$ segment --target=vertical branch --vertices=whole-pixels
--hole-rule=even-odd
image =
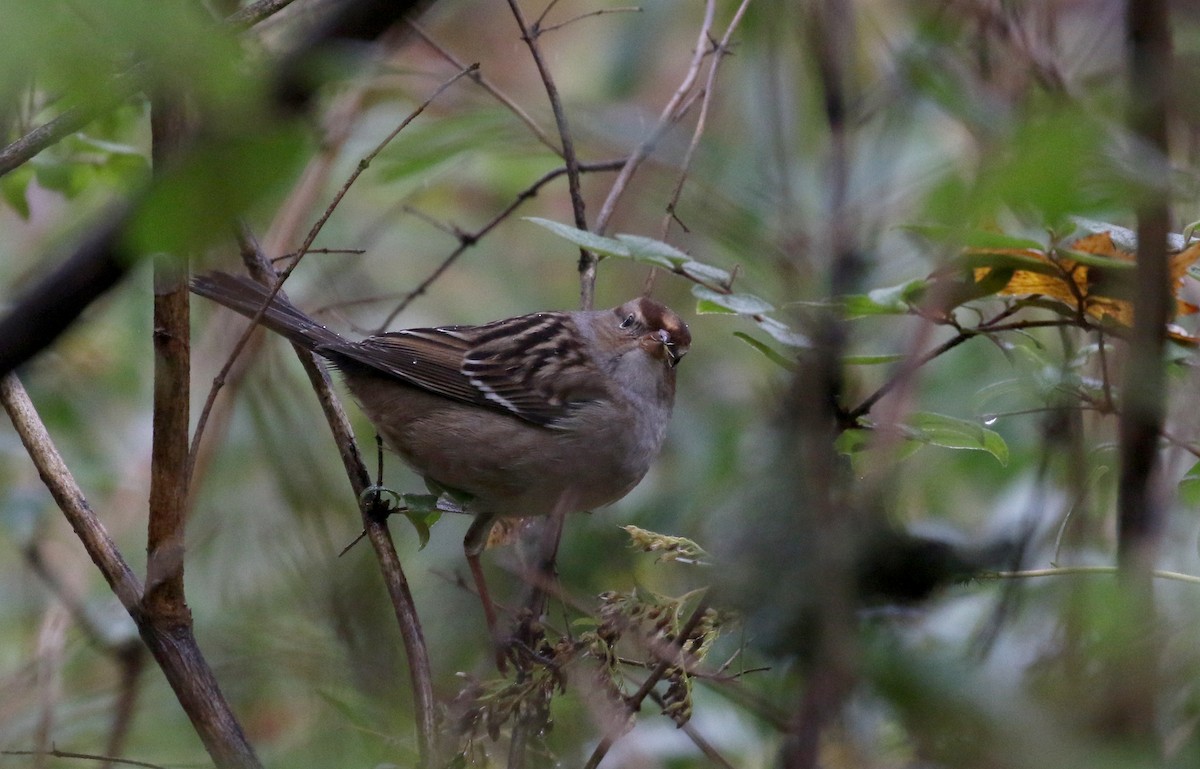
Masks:
[[[191,624],[184,594],[184,530],[189,482],[188,440],[190,408],[190,371],[189,306],[186,258],[172,255],[157,255],[154,262],[153,348],[154,352],[153,426],[147,545],[147,580],[143,606],[149,617]],[[156,169],[161,170],[188,132],[186,112],[178,101],[155,100],[151,116],[153,161]]]
[[[1130,77],[1130,129],[1153,151],[1157,184],[1145,190],[1136,210],[1138,236],[1134,304],[1134,324],[1130,347],[1130,362],[1123,388],[1119,435],[1120,473],[1118,483],[1118,556],[1127,616],[1118,619],[1117,656],[1106,724],[1132,737],[1152,739],[1155,731],[1158,668],[1156,611],[1151,580],[1158,539],[1163,527],[1164,508],[1157,489],[1158,443],[1164,421],[1166,389],[1163,355],[1172,299],[1166,243],[1169,227],[1167,109],[1171,78],[1171,43],[1166,0],[1130,0],[1127,5]]]
[[[790,725],[782,762],[789,769],[807,769],[818,765],[818,750],[824,730],[839,711],[854,682],[856,671],[854,569],[862,531],[854,500],[850,498],[846,476],[834,449],[843,384],[841,363],[845,345],[844,321],[832,310],[818,318],[813,348],[802,362],[792,387],[788,412],[794,414],[791,464],[804,470],[792,485],[792,514],[804,516],[800,528],[818,533],[820,540],[813,549],[813,579],[820,579],[821,589],[813,589],[815,641],[808,684]],[[863,268],[848,218],[847,203],[850,162],[847,119],[849,82],[845,58],[853,48],[853,22],[849,5],[835,0],[820,0],[812,6],[809,38],[823,91],[824,113],[830,134],[829,177],[829,228],[826,239],[829,257],[829,290],[834,297],[852,292],[860,280]]]
[[[572,204],[575,226],[583,231],[588,229],[584,200],[581,192],[579,162],[574,146],[572,136],[557,88],[537,42],[539,31],[536,26],[531,27],[526,20],[517,0],[507,0],[520,30],[522,39],[528,47],[543,82],[560,137],[563,158],[566,165],[570,197]],[[581,309],[588,310],[593,309],[597,259],[589,250],[580,248],[579,270],[581,283],[580,296]]]
[[[1152,477],[1157,464],[1157,445],[1164,417],[1165,378],[1162,359],[1172,300],[1166,242],[1169,229],[1168,195],[1167,94],[1170,81],[1170,39],[1165,0],[1147,0],[1128,3],[1131,80],[1130,122],[1132,130],[1152,148],[1159,168],[1153,176],[1160,184],[1145,191],[1137,210],[1138,236],[1131,360],[1123,394],[1119,512],[1119,561],[1126,571],[1146,571],[1152,562],[1156,534],[1161,525],[1160,505],[1153,495]]]

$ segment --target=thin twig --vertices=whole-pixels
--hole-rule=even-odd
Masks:
[[[1069,566],[1040,569],[1032,569],[1016,571],[985,572],[977,575],[976,579],[984,580],[995,579],[1022,579],[1064,576],[1099,575],[1117,575],[1121,572],[1118,566]],[[1154,568],[1150,573],[1154,578],[1200,585],[1200,576]]]
[[[131,759],[125,759],[114,756],[99,755],[60,750],[55,748],[48,751],[0,750],[0,755],[21,756],[47,756],[55,758],[67,758],[88,760],[135,767],[142,767],[146,769],[168,769],[165,766]]]
[[[522,204],[536,196],[543,186],[567,173],[566,167],[559,167],[545,174],[516,196],[510,204],[479,229],[471,233],[456,233],[460,244],[438,266],[435,270],[415,287],[381,323],[377,332],[387,328],[414,300],[426,293],[432,284],[469,248],[475,245],[485,236],[517,210]],[[624,160],[614,160],[605,162],[581,164],[580,171],[585,173],[617,170],[624,164]]]
[[[311,254],[340,255],[362,255],[366,253],[366,249],[356,248],[311,248],[306,253]],[[281,262],[297,258],[299,252],[291,252],[271,258],[271,263]]]
[[[921,356],[909,360],[901,364],[895,374],[868,396],[856,407],[846,412],[844,421],[852,423],[869,413],[877,402],[925,365],[961,344],[978,336],[1009,331],[1017,331],[1036,328],[1071,326],[1079,326],[1080,322],[1075,319],[1051,319],[1045,320],[1018,321],[1006,324],[989,325],[985,323],[971,329],[960,329],[959,333]],[[1091,329],[1090,324],[1084,327]]]
[[[133,615],[139,613],[142,590],[140,582],[95,514],[52,441],[27,393],[14,374],[0,379],[0,399],[40,476],[91,558],[124,607]]]
[[[715,44],[706,82],[702,92],[700,111],[687,149],[680,165],[680,172],[671,196],[667,205],[660,232],[660,239],[666,240],[671,221],[677,220],[676,208],[689,173],[691,162],[705,130],[708,112],[715,93],[716,78],[721,62],[728,53],[733,34],[740,22],[751,0],[742,0],[729,23],[720,41]]]
[[[425,110],[427,106],[451,85],[469,72],[470,68],[460,72],[437,88],[434,93],[413,111],[363,158],[341,186],[333,199],[310,229],[296,253],[295,259],[277,274],[277,281],[270,288],[269,294],[259,311],[253,318],[233,347],[225,363],[215,377],[197,423],[190,449],[190,463],[193,470],[198,453],[200,443],[217,395],[230,371],[256,329],[259,320],[290,275],[299,264],[348,190],[370,164],[397,135]]]
[[[563,157],[563,151],[522,107],[484,76],[481,71],[477,70],[469,75],[470,79],[482,88],[511,112],[527,127],[537,140],[559,156]],[[450,64],[460,69],[466,69],[465,65],[447,49],[434,40],[416,21],[410,19],[405,22],[416,34],[419,38]]]
[[[353,429],[344,408],[334,392],[328,375],[309,351],[294,345],[299,360],[314,390],[333,435],[352,490],[359,505],[365,532],[375,550],[404,643],[414,697],[418,748],[422,767],[437,766],[436,702],[433,693],[431,666],[419,619],[407,580],[383,515],[369,504],[362,502],[365,492],[371,485],[371,477],[354,436]],[[248,231],[239,230],[239,245],[248,269],[263,285],[280,284],[273,268],[259,249]]]
[[[588,229],[585,206],[581,190],[580,165],[567,119],[557,88],[537,41],[537,30],[528,24],[517,0],[508,0],[509,6],[541,77],[555,120],[562,147],[575,226],[583,231]],[[597,259],[589,250],[581,248],[579,262],[580,284],[580,308],[591,311],[594,305],[595,284]]]
[[[584,19],[610,14],[623,13],[641,13],[643,8],[635,6],[627,6],[625,7],[607,8],[595,10],[579,14],[564,21],[553,25],[542,25],[539,18],[538,29],[539,34],[543,34],[564,28],[569,25]]]
[[[617,203],[633,175],[671,125],[682,117],[681,106],[692,90],[699,76],[703,60],[710,50],[710,38],[715,12],[715,0],[706,0],[704,17],[696,42],[691,61],[683,80],[662,110],[657,123],[644,140],[630,155],[601,207],[596,223],[595,231],[598,235],[604,233],[612,217]]]
[[[633,714],[639,710],[643,701],[671,667],[679,665],[684,646],[690,639],[691,634],[709,609],[708,596],[703,596],[671,644],[671,653],[664,653],[661,660],[650,673],[635,693],[624,698],[624,704],[628,713]],[[618,732],[610,727],[584,765],[584,769],[595,769],[607,754],[615,742]]]
[[[295,0],[258,0],[234,12],[225,18],[226,23],[234,26],[251,27],[265,20],[290,5]]]

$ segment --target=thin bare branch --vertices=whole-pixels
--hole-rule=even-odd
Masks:
[[[1067,566],[1041,569],[1031,569],[1016,571],[984,572],[975,577],[982,580],[993,579],[1022,579],[1067,576],[1109,575],[1114,576],[1119,575],[1120,568],[1116,566]],[[1159,569],[1152,569],[1150,575],[1157,579],[1200,585],[1200,576]]]
[[[720,41],[715,45],[702,97],[700,111],[687,149],[681,164],[678,178],[666,208],[660,231],[660,239],[666,240],[671,222],[677,220],[676,208],[689,173],[692,160],[706,127],[708,111],[715,93],[716,78],[721,62],[728,53],[733,34],[739,25],[751,0],[742,0],[725,30]]]
[[[124,607],[132,614],[139,613],[143,587],[86,500],[86,496],[63,461],[23,386],[13,374],[0,379],[0,399],[40,476],[92,559]]]
[[[458,73],[438,87],[430,97],[413,111],[365,156],[361,158],[355,169],[344,182],[332,200],[312,227],[295,253],[295,258],[281,271],[276,274],[276,282],[270,286],[270,293],[259,312],[251,321],[232,349],[225,363],[214,379],[199,418],[190,449],[191,463],[194,467],[201,439],[216,398],[229,372],[256,329],[259,318],[307,253],[327,221],[353,184],[371,163],[401,131],[426,109],[428,105],[457,80],[469,73],[470,68]]]
[[[0,755],[21,756],[46,756],[54,758],[63,758],[87,760],[125,766],[140,767],[147,769],[168,769],[161,765],[130,759],[124,759],[110,755],[99,755],[60,750],[56,748],[46,751],[0,750]]]
[[[959,345],[975,337],[1009,331],[1021,331],[1036,328],[1046,328],[1082,325],[1080,320],[1060,318],[1043,320],[1015,321],[1010,323],[993,325],[989,322],[982,323],[977,327],[960,329],[959,333],[920,356],[909,359],[900,365],[895,374],[882,384],[856,407],[846,412],[843,420],[846,424],[850,424],[870,412],[879,400],[905,382],[919,369]],[[1082,323],[1083,328],[1092,329],[1091,325],[1085,319]],[[1006,318],[1008,314],[1006,310],[1003,314]]]
[[[710,49],[711,31],[715,14],[715,0],[706,0],[704,17],[695,45],[692,58],[683,80],[662,110],[657,123],[642,142],[630,155],[610,190],[597,217],[595,232],[599,234],[604,233],[614,213],[616,205],[635,172],[670,127],[681,118],[684,112],[681,108],[690,95],[699,76],[703,61]]]
[[[260,769],[260,764],[228,705],[188,626],[180,623],[156,625],[149,622],[141,606],[142,586],[86,500],[85,496],[59,454],[26,392],[14,375],[0,379],[0,398],[40,476],[110,587],[137,624],[143,637],[214,762],[221,769]]]
[[[438,266],[434,271],[412,290],[384,320],[375,333],[385,329],[416,299],[426,293],[432,284],[469,248],[477,244],[480,240],[511,215],[524,203],[537,195],[543,186],[567,173],[566,167],[559,167],[545,174],[516,196],[510,204],[479,229],[471,233],[457,233],[459,244]],[[580,171],[586,173],[618,170],[624,163],[623,159],[598,163],[581,164]]]
[[[477,69],[469,75],[470,79],[478,85],[510,111],[529,129],[536,139],[561,158],[564,152],[523,108],[491,82]],[[447,49],[436,41],[414,20],[409,20],[407,24],[419,38],[449,63],[461,70],[468,68]]]
[[[232,13],[225,19],[226,23],[234,26],[251,27],[269,18],[290,5],[295,0],[256,0],[256,1]]]
[[[575,226],[583,231],[588,229],[585,206],[580,184],[580,165],[564,108],[555,83],[538,43],[536,27],[529,26],[517,0],[507,0],[512,13],[541,77],[556,123],[562,147]],[[597,257],[581,247],[579,263],[580,283],[580,309],[591,310],[594,304],[596,269]]]
[[[539,35],[561,29],[567,26],[584,19],[605,15],[620,13],[641,13],[643,8],[635,6],[625,6],[627,7],[607,8],[595,10],[577,15],[557,24],[549,25],[545,25],[541,24],[542,19],[539,19],[538,28]]]
[[[333,435],[349,481],[362,515],[364,530],[375,551],[402,635],[414,696],[418,746],[422,767],[437,766],[436,702],[434,698],[430,662],[419,619],[407,580],[386,523],[386,504],[368,501],[365,494],[371,484],[371,477],[354,436],[348,416],[332,388],[329,376],[312,353],[296,346],[296,353],[314,390]],[[273,268],[254,242],[248,231],[240,230],[239,241],[243,257],[252,275],[265,285],[280,285]]]

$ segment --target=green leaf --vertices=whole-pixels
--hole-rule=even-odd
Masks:
[[[1136,270],[1136,263],[1102,255],[1073,250],[1065,249],[1059,249],[1059,253],[1063,256],[1086,265],[1107,270],[1118,270],[1125,271],[1131,274]]]
[[[619,234],[615,236],[617,240],[627,245],[632,256],[635,260],[667,267],[669,269],[674,270],[691,261],[688,255],[667,243],[642,236],[626,234]]]
[[[847,456],[851,456],[861,452],[867,447],[870,438],[869,431],[864,429],[849,429],[841,432],[834,441],[835,450],[841,454]]]
[[[634,258],[630,247],[621,241],[592,233],[566,224],[538,217],[524,217],[525,220],[540,226],[576,245],[591,251],[598,255],[629,259]],[[669,269],[674,269],[668,261],[667,265]]]
[[[997,293],[1006,287],[1013,277],[1015,269],[996,267],[991,269],[981,280],[975,281],[968,287],[970,291],[966,293],[964,301],[986,297]]]
[[[964,254],[957,259],[957,263],[968,269],[987,267],[995,269],[1018,270],[1033,272],[1058,277],[1062,276],[1062,269],[1050,262],[1033,257],[1017,254],[999,252],[977,251],[968,254]]]
[[[440,518],[442,513],[438,506],[438,496],[431,494],[416,494],[406,493],[401,496],[405,509],[401,510],[414,528],[418,536],[419,542],[419,549],[423,550],[430,540],[431,533],[430,529]]]
[[[1045,249],[1045,244],[1034,240],[993,231],[937,225],[908,225],[902,229],[922,235],[939,242],[956,244],[964,248],[985,250],[990,249],[1029,249],[1041,251]]]
[[[79,150],[95,150],[108,155],[129,155],[143,158],[142,151],[132,145],[102,139],[85,134],[80,133],[72,135],[71,139]]]
[[[26,194],[29,182],[34,178],[34,170],[31,164],[27,163],[0,178],[0,194],[8,205],[23,219],[28,220],[30,213],[29,205]]]
[[[842,298],[842,309],[847,318],[853,318],[876,315],[893,314],[907,314],[926,292],[929,284],[926,279],[912,279],[901,284],[874,289],[863,295],[851,295]]]
[[[1007,444],[999,434],[975,422],[930,412],[915,412],[908,417],[907,424],[912,431],[908,437],[920,442],[944,448],[983,451],[991,454],[1002,464],[1007,464],[1009,455]]]
[[[405,516],[413,526],[418,536],[419,544],[419,550],[423,550],[429,542],[431,537],[431,527],[440,517],[440,513],[430,514],[420,514],[409,511],[404,513]]]
[[[726,270],[713,266],[692,260],[688,260],[678,268],[684,275],[706,285],[727,288],[731,285],[733,279],[731,274]]]
[[[283,130],[246,131],[233,136],[214,137],[193,147],[152,184],[136,210],[126,234],[131,250],[141,253],[180,253],[198,249],[227,236],[231,222],[254,211],[255,206],[292,179],[294,170],[305,156],[308,140],[294,126]]]
[[[697,305],[697,314],[727,314],[752,315],[770,312],[774,310],[774,306],[758,297],[751,294],[723,294],[701,285],[694,285],[691,292],[699,301]]]
[[[60,193],[67,197],[73,197],[77,191],[79,184],[78,178],[83,169],[80,165],[66,161],[57,159],[50,162],[34,164],[38,186],[42,188]]]
[[[735,332],[734,336],[740,339],[762,354],[769,360],[788,371],[792,371],[796,370],[798,364],[794,359],[788,358],[766,344],[742,332]]]
[[[909,306],[895,304],[883,305],[876,302],[867,294],[851,295],[842,297],[842,311],[847,319],[852,319],[880,315],[903,315],[909,312]]]
[[[921,298],[927,287],[927,282],[922,279],[913,279],[899,285],[875,289],[868,292],[866,297],[877,306],[889,308],[895,311],[906,311]]]
[[[404,506],[408,508],[411,512],[423,514],[434,513],[441,513],[438,504],[439,496],[432,494],[424,494],[406,493],[401,495],[401,499]]]
[[[879,354],[875,355],[850,355],[842,357],[843,363],[847,365],[875,365],[895,363],[904,360],[907,356],[903,354]]]
[[[790,347],[799,348],[808,348],[812,346],[811,341],[804,335],[795,331],[782,322],[770,317],[755,318],[757,325],[769,334],[777,341]]]
[[[1178,494],[1180,502],[1190,507],[1194,507],[1200,504],[1200,461],[1192,466],[1178,484]]]

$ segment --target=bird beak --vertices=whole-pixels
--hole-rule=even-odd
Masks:
[[[668,365],[672,368],[676,367],[687,351],[686,349],[679,349],[675,344],[670,341],[670,337],[667,331],[663,330],[659,330],[656,335],[662,346]]]

